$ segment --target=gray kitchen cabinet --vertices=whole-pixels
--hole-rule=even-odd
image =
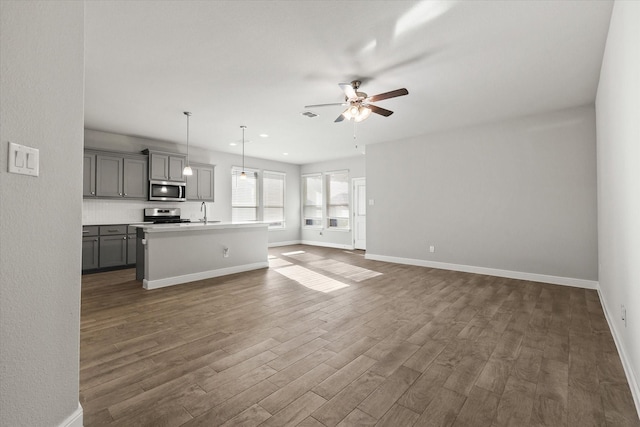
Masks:
[[[193,172],[193,176],[187,176],[186,185],[187,200],[214,201],[214,165],[196,164],[192,163],[191,165]]]
[[[183,171],[186,161],[186,156],[179,154],[160,152],[146,150],[143,152],[149,154],[149,179],[154,180],[160,180],[184,182],[185,178]]]
[[[90,270],[99,268],[99,247],[98,226],[83,226],[82,249],[82,270]]]
[[[125,157],[123,160],[123,197],[128,198],[133,198],[146,199],[148,192],[148,162],[146,158],[133,158]]]
[[[135,228],[127,225],[97,225],[95,226],[83,226],[83,239],[82,268],[83,272],[93,270],[116,267],[124,267],[136,264],[136,249],[137,241]]]
[[[97,183],[96,192],[98,197],[122,197],[123,159],[121,156],[98,154],[96,157],[96,179]]]
[[[99,237],[96,236],[92,237],[82,237],[82,270],[88,270],[95,269],[99,268]]]
[[[101,268],[127,265],[127,235],[115,235],[101,236],[99,237],[99,267]]]
[[[136,234],[128,234],[127,237],[127,264],[130,265],[136,264],[136,251],[137,241]]]
[[[146,157],[136,156],[128,156],[113,154],[96,154],[96,193],[97,197],[114,198],[146,199],[148,190],[147,173],[147,161]]]
[[[96,197],[96,154],[91,152],[85,152],[83,159],[83,197]]]
[[[132,265],[136,264],[137,260],[136,261],[137,238],[137,228],[129,225],[127,228],[127,264]]]

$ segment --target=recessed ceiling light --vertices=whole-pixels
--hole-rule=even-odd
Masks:
[[[263,133],[259,135],[259,136],[263,138],[267,138],[270,136],[267,134]]]
[[[238,144],[234,142],[232,142],[228,144],[231,146],[235,146]]]
[[[290,153],[285,152],[285,153],[282,154],[286,156]]]

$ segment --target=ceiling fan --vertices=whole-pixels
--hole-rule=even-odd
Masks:
[[[345,93],[345,102],[341,103],[336,103],[308,105],[304,108],[310,108],[340,105],[349,107],[333,122],[340,122],[346,119],[350,120],[352,119],[356,122],[362,121],[369,117],[372,112],[386,117],[390,116],[394,112],[377,106],[370,103],[409,94],[406,88],[397,89],[392,91],[370,96],[363,92],[357,92],[362,82],[359,80],[355,80],[350,83],[340,83],[339,86]]]

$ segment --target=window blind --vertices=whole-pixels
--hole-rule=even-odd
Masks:
[[[302,178],[303,200],[303,226],[316,227],[322,227],[322,221],[323,194],[322,183],[322,174],[315,174],[313,175],[303,175]]]
[[[332,172],[327,174],[327,228],[348,229],[350,221],[349,182],[349,175],[348,171],[341,171],[337,172]]]
[[[258,184],[257,180],[258,176],[257,171],[244,168],[246,179],[241,179],[242,168],[238,167],[232,167],[232,222],[252,221],[256,221],[258,212],[258,192],[257,188]]]
[[[263,190],[263,221],[268,222],[270,228],[284,228],[285,222],[284,206],[285,200],[285,182],[286,174],[278,172],[264,171],[262,180]]]

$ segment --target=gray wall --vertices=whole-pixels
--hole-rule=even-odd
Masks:
[[[595,111],[592,105],[419,137],[413,139],[367,146],[367,198],[375,203],[367,210],[367,254],[414,260],[423,260],[508,271],[596,281],[597,274]],[[428,252],[431,245],[435,246],[435,253]]]
[[[597,128],[598,181],[599,281],[602,301],[625,368],[638,410],[640,412],[640,202],[640,25],[640,2],[618,2],[614,5],[596,100]],[[621,305],[625,305],[627,312],[626,326],[621,317]]]
[[[269,230],[269,244],[279,244],[290,242],[298,242],[300,238],[300,166],[281,162],[245,157],[245,167],[255,169],[275,171],[286,173],[285,216],[286,226],[284,230]],[[231,221],[231,166],[242,166],[242,157],[237,155],[206,150],[198,147],[190,146],[189,161],[215,165],[215,202],[208,204],[208,218],[223,221]],[[138,153],[147,148],[179,153],[186,153],[186,145],[165,141],[160,141],[86,129],[85,133],[85,148],[109,150]],[[129,217],[131,221],[142,221],[142,208],[147,207],[158,206],[158,202],[124,201],[86,200],[83,204],[83,214],[85,222],[90,221],[109,222],[109,218],[114,218],[113,222],[121,222]],[[173,206],[181,208],[183,217],[195,219],[202,217],[200,210],[201,202],[185,202],[173,204],[162,203],[162,206]]]
[[[303,165],[301,168],[301,174],[324,173],[334,171],[349,170],[349,179],[365,177],[365,156],[361,154],[352,157]],[[325,246],[349,248],[353,248],[353,229],[346,231],[342,231],[330,230],[325,227],[321,229],[302,228],[301,233],[302,243]],[[301,211],[300,205],[298,210]],[[352,193],[352,185],[350,189]]]
[[[79,326],[80,304],[82,157],[83,123],[83,25],[84,3],[75,1],[2,1],[0,8],[1,73],[0,90],[0,329],[0,426],[34,426],[81,425],[79,406]],[[38,148],[40,155],[40,177],[32,177],[7,173],[8,141]]]

